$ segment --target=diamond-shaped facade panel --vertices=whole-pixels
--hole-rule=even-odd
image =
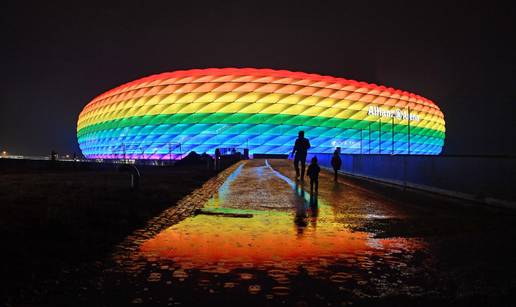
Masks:
[[[382,154],[439,154],[444,143],[445,133],[444,115],[436,104],[426,98],[396,89],[339,78],[281,70],[242,68],[226,68],[222,69],[198,69],[157,74],[122,85],[96,97],[80,113],[77,126],[78,143],[86,158],[175,159],[191,151],[213,153],[216,148],[241,150],[248,147],[251,154],[258,153],[287,154],[291,151],[298,131],[303,130],[311,143],[310,153],[331,153],[338,146],[343,153]]]

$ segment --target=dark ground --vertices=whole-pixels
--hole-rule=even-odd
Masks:
[[[291,284],[289,296],[279,296],[266,289],[274,289],[274,282],[267,270],[238,268],[222,274],[207,273],[202,268],[172,269],[178,263],[165,259],[138,256],[140,243],[152,239],[169,226],[176,225],[193,214],[195,208],[206,206],[206,199],[225,181],[236,166],[232,167],[190,194],[197,187],[215,174],[199,167],[142,168],[142,185],[139,192],[131,192],[128,188],[129,175],[119,173],[112,169],[88,170],[75,169],[5,170],[0,175],[0,227],[5,246],[2,263],[3,295],[9,296],[7,306],[110,306],[127,304],[160,305],[178,304],[187,305],[264,305],[443,306],[515,306],[516,296],[516,214],[512,211],[480,207],[343,178],[338,186],[333,185],[331,175],[325,171],[321,173],[319,198],[332,210],[319,217],[318,238],[325,236],[325,228],[337,224],[343,226],[354,234],[367,233],[374,239],[413,240],[424,243],[422,249],[391,254],[360,254],[351,258],[359,262],[336,262],[328,267],[329,272],[348,272],[354,278],[339,287],[330,283],[324,273],[311,278],[302,267],[320,266],[320,261],[332,261],[321,258],[299,266],[299,272],[286,275]],[[263,166],[263,160],[247,161],[246,167],[216,198],[220,206],[241,210],[259,210],[264,214],[278,212],[291,220],[293,189]],[[294,178],[290,161],[270,160],[271,167],[289,178]],[[262,284],[261,292],[256,295],[247,290],[255,283]],[[236,285],[231,289],[217,289],[217,282]],[[170,207],[188,193],[187,202]],[[249,280],[238,279],[239,274],[254,276]],[[178,280],[177,272],[190,275]],[[160,276],[156,282],[152,276]]]
[[[3,286],[0,291],[0,302],[25,301],[38,294],[45,283],[54,282],[61,273],[84,264],[103,259],[115,245],[137,228],[142,227],[147,220],[173,205],[218,172],[207,170],[205,165],[166,166],[162,167],[144,166],[139,167],[141,175],[140,189],[133,191],[129,188],[130,178],[127,173],[119,172],[115,164],[90,164],[67,162],[33,161],[29,162],[0,159],[0,235],[3,245],[0,272]]]
[[[429,243],[430,252],[435,260],[435,268],[439,273],[443,288],[446,292],[435,297],[383,299],[376,303],[390,305],[422,305],[426,306],[439,305],[466,306],[516,306],[516,222],[516,211],[487,207],[462,201],[415,192],[407,192],[400,189],[350,178],[343,178],[342,182],[348,189],[357,193],[365,193],[369,199],[378,199],[383,203],[387,203],[399,213],[400,217],[376,218],[368,219],[354,226],[354,230],[374,233],[376,238],[419,238]],[[291,167],[282,163],[271,163],[283,174],[292,177],[294,173]],[[321,176],[330,182],[329,173],[323,172]]]

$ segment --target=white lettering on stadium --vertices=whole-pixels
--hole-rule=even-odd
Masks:
[[[380,107],[376,106],[370,106],[368,110],[368,115],[383,117],[390,118],[395,118],[399,120],[404,120],[417,121],[421,120],[417,114],[409,114],[407,111],[398,109],[388,110],[381,109]]]

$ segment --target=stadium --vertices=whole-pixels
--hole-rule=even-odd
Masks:
[[[415,94],[383,86],[328,76],[281,70],[244,68],[213,68],[177,71],[158,74],[136,80],[119,86],[100,95],[87,104],[79,115],[77,126],[78,143],[85,157],[95,159],[179,159],[191,151],[213,154],[216,148],[220,148],[222,152],[248,149],[250,154],[289,154],[299,131],[303,130],[311,143],[310,153],[331,153],[339,146],[342,153],[355,154],[384,154],[437,155],[442,151],[445,135],[445,123],[443,114],[437,105],[430,100]]]

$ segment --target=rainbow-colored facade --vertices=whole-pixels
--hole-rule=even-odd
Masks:
[[[304,130],[311,143],[310,153],[332,153],[336,147],[341,147],[342,153],[383,154],[439,154],[444,143],[445,133],[444,115],[436,104],[425,98],[408,92],[362,82],[326,76],[281,70],[242,68],[225,68],[221,69],[197,69],[158,74],[147,77],[119,86],[93,99],[80,113],[77,126],[78,143],[86,158],[175,159],[192,151],[213,153],[216,148],[241,150],[248,147],[250,154],[259,153],[285,154],[291,152],[298,131]]]

